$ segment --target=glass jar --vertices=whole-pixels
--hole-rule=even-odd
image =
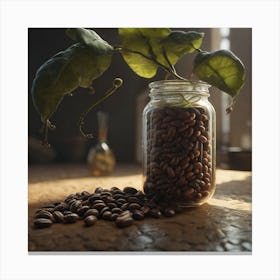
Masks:
[[[150,90],[150,101],[146,106],[143,112],[143,159],[144,191],[148,198],[159,204],[177,207],[188,207],[201,205],[211,198],[214,193],[215,189],[216,143],[216,120],[214,106],[208,101],[210,84],[199,81],[165,80],[163,81],[156,81],[149,84]]]

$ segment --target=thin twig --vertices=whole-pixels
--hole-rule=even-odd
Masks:
[[[79,127],[79,129],[82,135],[87,138],[93,138],[93,135],[90,133],[85,133],[83,130],[84,120],[85,118],[92,109],[102,102],[107,98],[113,94],[122,84],[122,80],[120,78],[116,78],[113,82],[113,86],[108,90],[107,91],[103,97],[98,100],[90,107],[85,111],[82,114],[78,123]]]

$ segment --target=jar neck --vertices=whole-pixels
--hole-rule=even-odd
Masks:
[[[163,80],[161,81],[156,81],[149,84],[150,91],[149,95],[152,101],[167,100],[177,102],[175,101],[182,102],[187,101],[191,102],[195,102],[201,100],[207,100],[210,95],[209,90],[210,85],[204,82],[198,81],[173,80]]]

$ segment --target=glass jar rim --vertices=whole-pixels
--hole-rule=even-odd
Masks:
[[[160,80],[158,81],[154,81],[150,83],[149,84],[149,88],[152,89],[161,89],[164,87],[172,87],[181,86],[179,87],[186,86],[185,91],[187,87],[192,87],[194,91],[199,89],[201,91],[209,92],[208,89],[212,86],[207,83],[199,80],[199,81],[180,80]]]
[[[199,80],[200,81],[179,80],[160,80],[158,81],[154,81],[149,84],[150,92],[151,95],[175,93],[195,93],[201,95],[209,96],[209,88],[212,86],[207,83]]]

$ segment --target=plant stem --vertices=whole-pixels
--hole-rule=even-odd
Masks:
[[[122,84],[122,80],[119,78],[115,78],[113,82],[113,86],[108,90],[107,91],[104,96],[95,102],[92,106],[82,113],[78,125],[79,125],[79,129],[82,135],[87,138],[93,138],[93,135],[90,133],[85,133],[83,130],[84,120],[85,118],[92,109],[102,102],[107,98],[113,94]]]

